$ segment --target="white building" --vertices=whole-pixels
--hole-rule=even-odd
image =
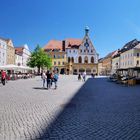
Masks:
[[[68,44],[66,46],[68,45],[69,47],[66,48],[66,52],[68,60],[69,59],[73,59],[73,63],[84,63],[82,64],[89,63],[93,63],[97,64],[98,62],[98,54],[95,49],[90,39],[88,34],[89,30],[87,26],[86,28],[85,31],[85,33],[86,31],[85,36],[83,40],[77,39],[66,39],[66,42],[69,43],[70,43],[70,47]],[[72,41],[75,43],[71,44]]]
[[[6,65],[6,61],[7,51],[7,43],[4,39],[0,38],[0,66]]]
[[[27,62],[31,54],[31,53],[28,46],[27,45],[23,45],[23,46],[15,48],[15,55],[16,53],[15,61],[16,65],[21,66],[27,66]]]
[[[85,29],[85,35],[83,39],[67,39],[65,40],[66,44],[65,43],[66,49],[66,53],[68,60],[69,65],[69,69],[70,73],[76,74],[81,73],[85,71],[89,74],[93,73],[96,74],[98,73],[98,58],[99,56],[95,49],[91,40],[90,41],[89,33],[89,29],[87,26]]]
[[[137,67],[140,67],[140,42],[135,39],[136,40],[133,40],[129,42],[125,45],[124,46],[120,51],[119,49],[119,53],[115,56],[113,57],[112,62],[112,73],[115,73],[117,69],[125,69]]]

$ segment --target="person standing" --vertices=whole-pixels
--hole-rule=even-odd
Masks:
[[[3,85],[5,85],[6,77],[6,72],[2,70],[1,73],[1,81]]]
[[[85,83],[86,77],[86,72],[84,72],[82,76],[83,76],[83,80]]]
[[[57,89],[57,85],[58,79],[59,77],[57,72],[55,72],[53,77],[55,85],[55,89]]]
[[[43,86],[44,89],[45,87],[45,83],[47,76],[46,78],[46,74],[44,70],[42,73]]]
[[[79,72],[78,76],[78,80],[81,81],[81,74]]]
[[[51,86],[51,75],[50,71],[47,71],[47,88],[48,90]]]

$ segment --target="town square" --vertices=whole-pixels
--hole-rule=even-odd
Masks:
[[[69,1],[61,0],[26,0],[22,1],[16,0],[1,0],[0,19],[0,111],[0,140],[140,140],[140,39],[139,0],[125,2],[120,0],[116,1],[108,0],[99,1],[85,0],[73,0]]]

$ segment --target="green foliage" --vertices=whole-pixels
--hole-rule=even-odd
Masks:
[[[34,51],[35,52],[32,52],[31,56],[28,61],[27,65],[31,67],[36,67],[40,69],[41,68],[46,68],[44,67],[51,68],[52,64],[52,59],[46,54],[42,48],[41,49],[39,45],[37,45],[37,46]]]

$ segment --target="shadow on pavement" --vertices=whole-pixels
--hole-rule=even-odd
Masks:
[[[139,97],[137,89],[132,91],[132,88],[128,88],[122,87],[113,83],[107,82],[107,78],[102,78],[98,79],[88,79],[78,92],[75,95],[67,105],[63,104],[59,106],[64,108],[51,124],[50,124],[48,128],[44,128],[43,133],[36,139],[43,140],[103,140],[120,139],[124,140],[133,139],[140,139],[140,132],[139,128],[140,122],[140,114],[138,110],[140,110],[140,105],[138,97]],[[132,94],[137,95],[137,98],[133,98]]]
[[[47,88],[39,87],[33,87],[33,89],[42,90],[47,90]]]

